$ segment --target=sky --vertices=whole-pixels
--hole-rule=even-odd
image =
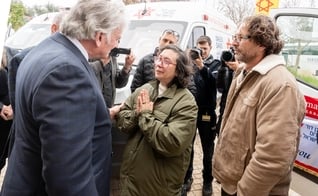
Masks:
[[[56,6],[69,7],[73,5],[78,1],[76,0],[21,0],[24,5],[30,7],[31,7],[35,5],[44,5],[49,3],[54,5]]]

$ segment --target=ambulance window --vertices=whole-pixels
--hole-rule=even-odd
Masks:
[[[167,29],[171,29],[179,33],[180,40],[184,40],[183,39],[184,32],[187,27],[188,23],[182,21],[162,20],[131,20],[124,32],[121,39],[119,46],[120,47],[128,48],[132,48],[133,51],[137,58],[136,58],[135,62],[138,62],[139,59],[148,54],[153,53],[156,46],[157,48],[159,39],[163,31]],[[119,62],[124,62],[125,55],[121,55],[117,58]]]
[[[200,36],[205,35],[206,35],[206,32],[204,27],[202,26],[197,26],[199,27],[194,27],[192,31],[188,41],[187,48],[192,48],[196,45],[196,41]]]
[[[282,54],[285,59],[287,67],[291,73],[293,73],[296,78],[303,83],[308,85],[318,90],[318,18],[309,17],[303,16],[280,16],[277,20],[277,25],[284,28],[280,28],[282,32],[282,37],[285,43],[282,50]]]

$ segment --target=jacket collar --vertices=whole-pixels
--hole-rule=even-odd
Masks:
[[[212,54],[210,54],[204,61],[203,63],[206,64],[211,64],[214,59],[213,58]]]
[[[163,97],[171,99],[175,96],[177,90],[177,86],[176,84],[172,84],[171,86],[167,88],[167,90],[161,95],[157,97]],[[158,80],[154,80],[149,82],[153,87],[155,89],[158,91],[159,86],[159,82]]]
[[[252,70],[258,72],[262,75],[264,75],[270,71],[270,70],[279,65],[285,64],[285,62],[284,57],[279,55],[273,54],[271,54],[262,59],[257,65],[252,68]]]
[[[285,64],[284,57],[279,55],[273,54],[272,54],[265,57],[255,66],[254,66],[250,72],[257,72],[261,75],[265,75],[266,74],[273,68],[283,64],[284,66]],[[245,65],[245,63],[242,63],[237,69],[235,72],[234,77],[238,79],[238,82],[242,82],[244,78],[243,73]]]

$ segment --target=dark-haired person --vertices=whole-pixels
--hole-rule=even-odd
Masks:
[[[136,88],[137,88],[150,81],[155,79],[154,70],[154,58],[158,55],[158,51],[162,48],[167,45],[172,44],[176,45],[178,43],[179,39],[179,33],[171,29],[167,29],[162,32],[162,34],[159,39],[159,43],[158,47],[155,48],[154,52],[145,56],[139,61],[130,87],[132,92],[134,92]]]
[[[7,149],[6,142],[7,144],[7,139],[9,135],[12,123],[13,116],[13,112],[11,104],[9,99],[8,84],[7,62],[8,58],[7,50],[4,46],[2,57],[0,69],[0,172],[5,165],[7,156]]]
[[[194,55],[190,50],[190,55],[194,69],[194,81],[196,88],[196,102],[198,106],[197,127],[199,133],[203,154],[203,158],[202,162],[203,166],[202,175],[203,180],[202,195],[205,196],[209,196],[213,194],[212,183],[213,179],[212,172],[212,159],[214,148],[214,141],[217,133],[216,126],[217,116],[215,111],[217,103],[217,92],[216,79],[213,74],[213,72],[217,72],[218,69],[221,65],[221,61],[213,58],[212,54],[211,56],[212,44],[211,37],[203,35],[198,38],[196,42],[196,47],[201,51]],[[194,152],[192,152],[190,165],[186,175],[182,195],[183,196],[187,195],[186,191],[190,191],[193,180],[192,176],[193,166],[193,156]]]
[[[120,131],[127,133],[129,135],[123,156],[120,175],[121,191],[121,195],[141,195],[164,196],[181,195],[181,191],[186,171],[188,167],[192,145],[192,141],[195,133],[197,113],[197,108],[195,100],[191,93],[187,88],[191,74],[191,69],[187,54],[173,44],[162,48],[155,61],[155,80],[152,81],[136,89],[126,101],[118,114],[117,124]]]
[[[256,196],[266,196],[273,195],[288,196],[291,179],[291,174],[298,148],[301,123],[305,114],[305,102],[303,94],[300,92],[294,76],[287,70],[283,56],[279,55],[284,43],[280,38],[280,32],[274,21],[266,15],[255,15],[244,19],[233,38],[233,44],[235,52],[235,58],[242,63],[236,70],[228,95],[219,136],[213,158],[213,176],[221,183],[222,191],[222,196],[235,195]]]
[[[125,62],[122,68],[123,69],[120,69],[117,62],[117,58],[114,56],[109,56],[90,62],[90,64],[94,69],[97,78],[103,95],[105,101],[108,108],[112,108],[114,105],[115,98],[116,92],[116,88],[120,88],[125,87],[128,82],[131,69],[132,71],[132,66],[135,59],[135,55],[131,52],[130,54],[126,55],[125,60]]]

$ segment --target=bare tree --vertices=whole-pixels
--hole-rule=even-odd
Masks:
[[[318,0],[281,0],[280,7],[283,8],[300,7],[309,7],[313,8],[317,6],[318,6],[316,1]]]
[[[280,7],[284,8],[299,7],[301,2],[300,0],[284,0],[286,1],[281,1]]]
[[[219,0],[218,5],[218,11],[222,12],[223,14],[233,20],[237,25],[241,23],[242,19],[247,16],[249,16],[255,14],[256,1],[254,0]],[[318,5],[317,0],[280,0],[280,6],[278,6],[282,8],[295,7],[317,7]]]
[[[223,1],[219,1],[218,11],[220,11],[226,16],[232,20],[237,24],[237,25],[241,23],[242,19],[247,16],[253,15],[255,12],[255,0],[221,0]]]
[[[145,1],[143,0],[124,0],[122,1],[126,4],[125,5],[138,3],[143,2]]]

